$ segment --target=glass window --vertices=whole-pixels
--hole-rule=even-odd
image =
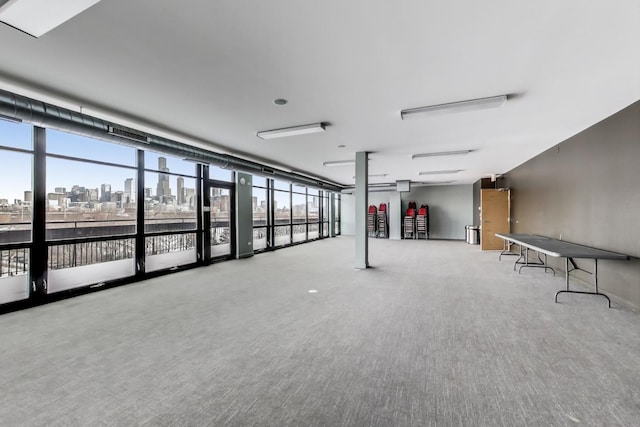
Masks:
[[[54,130],[48,129],[46,134],[47,142],[47,153],[75,157],[130,166],[136,166],[136,149],[131,147],[110,142],[101,141],[83,136],[76,135]]]
[[[273,181],[274,185],[274,189],[279,190],[288,191],[286,192],[290,191],[291,186],[289,182],[275,180]]]
[[[274,197],[273,204],[274,208],[275,224],[277,225],[288,224],[291,222],[290,211],[290,193],[282,191],[274,191]]]
[[[319,222],[319,218],[320,204],[321,202],[317,190],[309,189],[309,192],[307,200],[308,212],[308,223],[316,222],[315,223]]]
[[[228,182],[232,182],[234,180],[233,171],[231,170],[221,168],[216,166],[210,165],[209,170],[209,178],[215,180]]]
[[[306,194],[292,193],[292,205],[293,223],[306,223],[307,219],[306,218],[307,205],[306,204]]]
[[[177,157],[148,151],[145,151],[145,170],[152,170],[167,173],[173,173],[193,176],[196,177],[196,163],[190,162]]]
[[[163,173],[145,172],[145,204],[144,208],[145,226],[145,232],[155,232],[178,231],[195,229],[197,225],[197,200],[195,192],[195,179]]]
[[[53,245],[48,248],[48,280],[47,293],[52,293],[97,283],[131,276],[135,275],[135,239],[131,238],[113,240],[85,242],[57,245]]]
[[[231,202],[231,193],[229,189],[213,187],[210,190],[210,211],[211,233],[211,257],[217,257],[231,254],[231,213],[232,209]]]
[[[147,272],[176,267],[189,264],[195,263],[197,259],[196,246],[196,233],[187,233],[185,234],[176,234],[149,236],[145,238],[145,251],[146,255],[145,268]]]
[[[46,215],[47,239],[52,240],[135,233],[136,223],[135,184],[136,170],[49,157],[47,161],[47,176],[46,193],[47,207]]]
[[[0,146],[31,150],[33,149],[32,139],[32,126],[21,123],[14,123],[0,120]],[[2,167],[5,167],[4,161]]]
[[[266,188],[267,186],[267,180],[265,177],[257,176],[254,175],[253,178],[253,183],[252,183],[254,187],[261,187]]]
[[[275,246],[280,246],[287,245],[291,243],[291,228],[290,224],[285,226],[275,226],[274,228],[275,242]]]
[[[308,226],[308,239],[315,239],[319,237],[319,224],[317,223],[310,223]]]
[[[31,154],[9,151],[0,149],[0,156],[2,160],[2,167],[0,167],[0,244],[26,242],[31,241],[32,202],[33,198],[32,185],[32,172],[33,155]]]

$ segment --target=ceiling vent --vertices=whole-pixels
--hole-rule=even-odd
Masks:
[[[265,167],[262,167],[261,171],[265,174],[271,174],[271,175],[275,174],[275,171],[276,170]]]
[[[141,132],[131,131],[133,130],[109,126],[108,133],[112,135],[139,142],[143,143],[148,144],[150,143],[149,138],[147,135]]]

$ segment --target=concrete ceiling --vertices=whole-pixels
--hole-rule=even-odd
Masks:
[[[388,174],[370,182],[393,182],[397,180],[473,182],[491,174],[501,174],[640,99],[640,4],[637,0],[595,1],[578,0],[523,2],[508,0],[439,2],[419,0],[332,0],[316,1],[282,0],[207,1],[197,0],[104,0],[38,39],[0,24],[0,88],[221,152],[231,153],[352,186],[354,166],[324,167],[323,161],[353,159],[357,151],[370,151],[370,174]],[[402,109],[504,94],[510,98],[503,108],[401,120]],[[258,131],[316,122],[328,122],[327,132],[266,141],[255,137]],[[470,149],[472,154],[411,160],[410,154]],[[419,171],[461,169],[457,174],[420,177]],[[273,104],[276,97],[290,101],[285,107]]]

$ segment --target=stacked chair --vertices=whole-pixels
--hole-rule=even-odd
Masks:
[[[416,218],[416,236],[418,239],[422,237],[428,240],[429,236],[429,222],[428,209],[428,205],[422,205],[418,210]]]
[[[405,239],[410,238],[415,239],[416,237],[416,203],[414,202],[409,202],[409,206],[406,211],[403,221],[403,235]]]
[[[377,232],[376,237],[385,238],[389,238],[388,231],[388,227],[387,206],[384,202],[379,205],[377,216]]]
[[[377,209],[375,205],[370,205],[368,209],[367,220],[367,231],[369,237],[377,237]]]

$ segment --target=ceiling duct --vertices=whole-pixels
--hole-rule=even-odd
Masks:
[[[332,191],[341,191],[344,186],[328,181],[282,170],[267,168],[263,164],[229,155],[221,154],[129,128],[107,121],[9,92],[0,89],[0,116],[12,121],[20,121],[40,127],[58,130],[95,139],[127,145],[143,149],[150,149],[184,158],[195,159],[202,159],[202,163],[207,163],[221,168],[240,171],[252,174],[268,174],[283,180],[300,183],[307,186],[318,186],[322,183],[324,187]]]

